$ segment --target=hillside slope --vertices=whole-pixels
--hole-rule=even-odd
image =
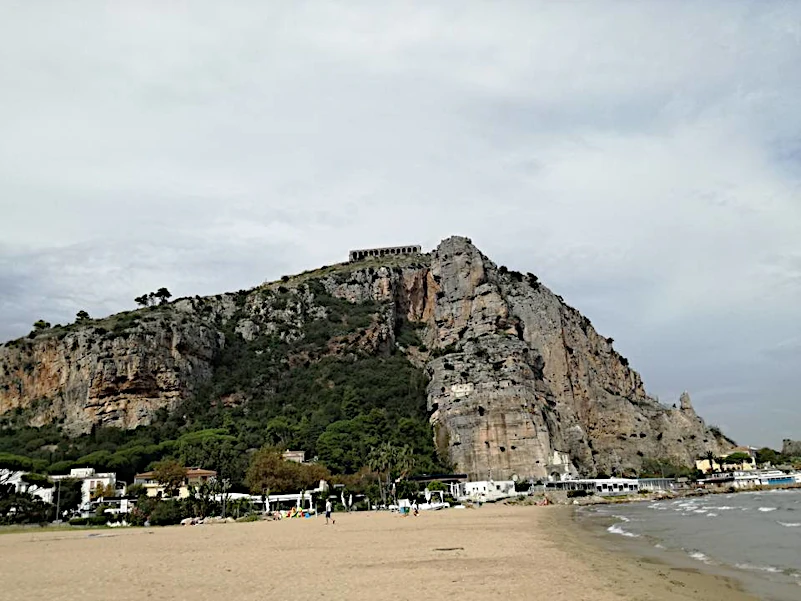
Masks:
[[[666,408],[647,395],[639,376],[581,314],[533,277],[498,268],[467,239],[453,236],[429,254],[375,259],[325,268],[238,293],[190,299],[48,331],[0,347],[0,414],[6,427],[57,425],[75,437],[101,427],[137,428],[180,410],[184,428],[197,415],[216,412],[219,424],[232,418],[251,421],[253,447],[269,441],[267,423],[281,417],[288,432],[281,441],[318,455],[321,437],[331,425],[376,411],[391,424],[375,428],[374,439],[397,429],[398,419],[420,436],[419,422],[429,417],[439,458],[475,478],[542,477],[553,472],[576,471],[586,474],[636,473],[647,459],[663,459],[687,465],[708,450],[719,453],[730,447],[730,441],[707,428],[684,396],[678,408]],[[380,372],[382,380],[402,371],[408,383],[394,386],[391,398],[383,398],[379,381],[363,386],[353,384]],[[335,468],[353,472],[364,459],[364,445],[353,447]],[[335,446],[364,425],[349,424],[322,441]],[[336,382],[338,373],[352,374],[356,380]],[[389,371],[382,371],[387,361],[399,362]]]

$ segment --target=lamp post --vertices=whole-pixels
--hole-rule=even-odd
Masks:
[[[60,485],[61,479],[57,480],[57,501],[56,520],[55,518],[56,523],[60,523]]]

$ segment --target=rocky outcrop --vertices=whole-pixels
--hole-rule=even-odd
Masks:
[[[5,345],[0,351],[0,414],[25,410],[30,425],[37,426],[52,422],[60,423],[69,434],[87,433],[94,425],[107,425],[130,428],[149,423],[159,408],[170,408],[194,390],[195,385],[210,376],[212,359],[222,343],[222,335],[206,324],[191,307],[178,304],[169,312],[155,312],[127,324],[127,328],[114,331],[113,321],[41,335],[32,340],[24,339]]]
[[[668,408],[647,395],[640,378],[607,339],[596,333],[589,320],[540,283],[534,274],[522,274],[497,267],[467,239],[453,236],[428,255],[375,259],[323,269],[246,292],[203,299],[184,299],[166,307],[144,310],[130,315],[42,335],[0,348],[0,415],[20,408],[34,425],[58,420],[71,432],[85,432],[96,424],[130,427],[149,422],[159,408],[171,409],[211,375],[215,356],[233,335],[247,341],[268,333],[284,340],[302,340],[305,324],[330,314],[323,297],[344,299],[352,303],[375,303],[379,307],[370,325],[353,334],[328,341],[321,353],[346,353],[355,346],[368,353],[404,352],[429,375],[428,402],[437,447],[456,469],[478,479],[541,478],[554,473],[635,474],[649,458],[667,459],[687,465],[708,450],[721,455],[732,445],[707,427],[694,411],[688,395],[682,395],[678,408]],[[416,324],[421,341],[404,346],[394,340],[399,324]],[[294,365],[315,359],[307,348]]]

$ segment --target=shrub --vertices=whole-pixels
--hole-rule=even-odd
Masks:
[[[568,491],[567,492],[567,498],[579,498],[588,496],[588,494],[586,490],[570,490]]]
[[[73,518],[69,520],[69,524],[73,526],[104,526],[110,520],[105,516],[91,516],[89,517],[81,517]]]
[[[150,523],[154,526],[163,526],[177,524],[185,517],[183,505],[179,500],[168,500],[159,502],[154,508],[150,515]]]

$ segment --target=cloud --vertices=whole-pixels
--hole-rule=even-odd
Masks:
[[[798,377],[779,351],[801,316],[801,172],[799,168],[801,73],[801,7],[787,2],[645,2],[596,5],[511,1],[501,2],[381,3],[234,3],[130,3],[120,6],[17,3],[5,8],[0,33],[0,338],[25,334],[34,320],[67,321],[81,308],[96,314],[129,308],[137,295],[165,284],[176,295],[217,293],[345,259],[349,248],[412,242],[431,247],[448,234],[466,234],[496,261],[533,273],[590,317],[643,374],[648,388],[667,400],[685,388],[696,393],[698,410],[745,442],[772,443],[801,431],[801,420],[777,415],[797,402]]]

